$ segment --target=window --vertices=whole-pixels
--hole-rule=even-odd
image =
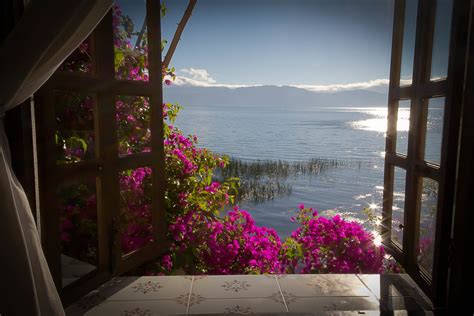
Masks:
[[[449,136],[457,134],[457,126],[448,123],[460,118],[452,115],[452,106],[447,97],[449,80],[448,73],[449,50],[452,7],[452,1],[446,0],[429,1],[421,0],[396,0],[395,11],[389,96],[388,128],[386,138],[386,157],[384,182],[383,223],[384,243],[409,273],[432,299],[437,303],[444,298],[442,292],[446,286],[448,254],[449,250],[445,241],[449,239],[451,215],[452,209],[444,199],[454,187],[446,171],[448,161],[457,154],[452,149],[456,144],[446,142]],[[398,110],[408,105],[410,109],[410,124],[408,134],[408,144],[397,130],[397,118]],[[407,74],[406,63],[413,67]],[[406,60],[411,56],[412,61]]]
[[[149,50],[143,54],[136,53],[138,62],[148,59],[148,71],[133,78],[124,78],[121,60],[124,56],[114,43],[119,36],[112,12],[108,13],[93,33],[63,64],[35,96],[35,104],[37,128],[42,239],[46,256],[56,284],[66,302],[73,300],[96,287],[114,275],[123,273],[151,259],[164,248],[167,227],[164,206],[164,166],[162,100],[162,81],[160,7],[160,1],[148,0],[141,13],[146,15],[146,33]],[[132,114],[141,120],[132,134],[126,119]],[[134,192],[124,183],[140,179]],[[146,111],[137,115],[137,105]]]

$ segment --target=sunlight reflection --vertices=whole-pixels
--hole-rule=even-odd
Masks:
[[[387,128],[387,108],[377,108],[372,110],[363,111],[363,113],[371,116],[372,117],[365,120],[356,121],[350,123],[351,127],[358,129],[370,131],[381,132],[386,132]],[[403,131],[405,132],[409,130],[409,124],[410,108],[399,108],[398,114],[397,131]]]
[[[382,237],[378,231],[372,231],[373,237],[374,235],[374,239],[373,241],[376,246],[381,246],[382,242]]]
[[[369,208],[373,210],[377,209],[378,207],[378,205],[373,203],[371,203],[370,205],[369,203]]]

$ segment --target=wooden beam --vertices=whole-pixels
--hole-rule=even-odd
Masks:
[[[149,53],[151,57],[149,66],[150,74],[150,87],[154,90],[150,98],[151,114],[151,139],[152,155],[153,163],[149,165],[152,166],[152,191],[153,193],[152,206],[153,211],[152,218],[153,231],[158,244],[166,239],[167,233],[167,225],[165,205],[166,176],[165,167],[164,138],[163,105],[163,89],[161,39],[161,24],[160,1],[147,0],[147,10],[149,18],[147,21],[149,30],[148,35]],[[150,258],[151,254],[143,256]],[[157,244],[158,249],[162,247]]]
[[[396,0],[394,10],[394,19],[392,41],[390,80],[388,102],[388,114],[387,118],[388,124],[386,138],[386,143],[385,147],[386,157],[395,153],[396,147],[396,132],[398,108],[398,101],[394,95],[399,88],[403,39],[406,0]],[[384,168],[384,187],[383,194],[381,236],[385,245],[389,245],[391,238],[391,228],[392,216],[394,177],[394,165],[386,162]]]
[[[474,239],[472,232],[472,224],[474,220],[472,209],[472,199],[474,192],[473,172],[474,148],[474,95],[471,88],[474,83],[474,60],[472,56],[474,49],[474,25],[472,21],[474,14],[473,1],[453,1],[453,12],[452,16],[448,71],[448,84],[445,102],[445,117],[443,129],[443,138],[441,162],[441,176],[438,208],[442,212],[437,216],[436,231],[436,239],[438,243],[435,248],[434,255],[436,259],[433,268],[433,285],[435,289],[435,303],[439,306],[446,306],[451,314],[466,313],[470,308],[470,313],[474,313],[471,291],[474,275],[471,262],[469,258]]]
[[[177,29],[173,37],[173,39],[167,52],[163,62],[163,66],[167,69],[169,65],[176,48],[187,23],[192,14],[192,12],[196,4],[197,0],[190,0],[181,20],[178,25]]]

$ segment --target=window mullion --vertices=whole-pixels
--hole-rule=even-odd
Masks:
[[[118,156],[114,97],[113,92],[109,90],[103,90],[98,92],[98,148],[99,156],[104,163],[101,167],[99,191],[101,202],[99,241],[100,246],[99,251],[100,257],[104,258],[100,262],[103,268],[113,272],[115,269],[115,264],[119,257],[119,249],[118,236],[115,236],[116,229],[113,223],[119,220],[119,207],[118,203],[119,199],[118,176]],[[96,51],[97,49],[97,74],[100,81],[105,87],[112,87],[115,75],[114,62],[114,49],[111,43],[113,43],[112,12],[110,11],[104,18],[97,30]]]
[[[397,123],[398,101],[396,94],[399,89],[400,81],[401,64],[404,27],[405,5],[405,0],[397,0],[395,4],[393,34],[392,37],[392,45],[390,79],[388,105],[388,112],[387,116],[388,124],[386,136],[386,158],[384,170],[383,214],[382,215],[382,229],[381,233],[384,243],[391,248],[391,233],[392,211],[393,198],[394,176],[394,169],[393,164],[387,162],[387,157],[395,153],[396,143],[396,129]]]
[[[61,249],[61,245],[58,237],[60,233],[59,220],[59,211],[55,201],[55,188],[57,184],[57,173],[50,171],[55,170],[56,164],[56,157],[50,154],[55,151],[53,140],[55,136],[55,111],[54,106],[46,106],[53,104],[52,89],[42,89],[35,95],[36,109],[36,114],[37,130],[41,132],[37,136],[38,159],[40,162],[38,166],[38,172],[40,191],[40,202],[42,213],[40,217],[41,229],[41,236],[42,244],[49,267],[55,284],[58,289],[62,289]]]
[[[166,237],[166,219],[164,198],[165,186],[164,141],[162,103],[163,105],[162,68],[161,37],[161,6],[160,1],[151,0],[147,0],[146,9],[147,7],[147,27],[149,63],[149,83],[152,93],[150,97],[151,106],[152,110],[151,115],[151,144],[153,156],[155,161],[153,166],[152,181],[152,188],[154,198],[152,202],[152,219],[154,234],[158,241],[163,241]]]
[[[418,275],[417,258],[417,249],[419,233],[420,206],[421,180],[417,171],[417,164],[423,159],[424,139],[425,134],[423,120],[427,105],[423,93],[424,84],[429,81],[429,71],[431,64],[431,57],[434,23],[434,15],[435,9],[433,1],[424,0],[420,0],[418,5],[417,24],[414,59],[413,70],[413,93],[411,97],[410,118],[410,130],[407,155],[408,165],[406,183],[405,217],[404,240],[404,249],[407,257],[406,268],[407,272],[414,276]]]

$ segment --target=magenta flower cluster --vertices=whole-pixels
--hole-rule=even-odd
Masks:
[[[374,237],[371,233],[366,231],[360,224],[342,219],[339,215],[329,218],[318,216],[318,212],[310,208],[305,208],[304,205],[300,205],[300,213],[291,219],[301,225],[291,234],[290,240],[285,246],[287,249],[295,244],[299,247],[297,255],[284,258],[285,264],[289,271],[293,271],[305,273],[379,273],[383,272],[383,260],[385,255],[383,247],[377,247],[374,243]]]
[[[276,231],[270,228],[256,226],[254,220],[247,211],[234,207],[226,216],[207,221],[201,212],[189,212],[176,218],[174,222],[168,227],[173,238],[173,245],[174,255],[178,257],[189,249],[193,247],[195,255],[194,267],[186,267],[187,269],[194,268],[194,273],[201,274],[231,274],[254,273],[276,273],[281,271],[280,255],[281,241]]]
[[[122,201],[122,221],[120,226],[122,227],[121,236],[121,247],[123,253],[128,253],[140,248],[149,243],[154,241],[153,230],[151,223],[152,218],[151,213],[151,199],[150,192],[147,192],[151,185],[151,179],[152,169],[147,167],[143,167],[132,170],[129,170],[121,173],[119,177],[120,192]]]

